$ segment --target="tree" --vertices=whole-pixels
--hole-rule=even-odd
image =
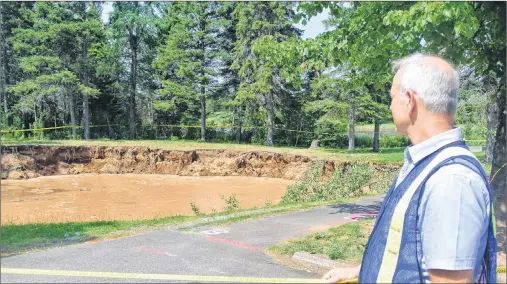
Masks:
[[[128,74],[128,87],[124,88],[130,93],[128,97],[129,139],[135,139],[136,133],[137,107],[136,108],[139,76],[139,63],[148,58],[139,58],[143,47],[146,49],[153,48],[155,44],[155,40],[153,37],[156,33],[154,26],[152,23],[154,16],[151,3],[127,2],[115,2],[110,17],[110,21],[112,25],[113,37],[116,41],[114,43],[116,50],[129,65],[126,69]],[[152,62],[149,62],[145,65],[150,66]]]
[[[263,36],[272,36],[271,41],[280,42],[286,40],[292,36],[300,37],[301,32],[294,27],[292,19],[294,15],[292,7],[293,3],[271,2],[250,2],[248,3],[238,3],[236,8],[233,13],[234,18],[237,22],[236,31],[237,40],[234,49],[235,58],[232,66],[233,70],[237,70],[240,79],[240,83],[236,98],[239,104],[250,104],[250,107],[258,103],[266,110],[266,126],[267,130],[265,144],[269,146],[274,146],[273,140],[275,125],[275,106],[278,94],[269,84],[269,79],[277,78],[257,58],[252,51],[252,46],[255,41]]]
[[[171,4],[168,14],[164,19],[168,34],[163,45],[159,50],[159,56],[155,63],[160,73],[162,87],[161,92],[164,97],[173,96],[183,99],[190,105],[194,104],[194,100],[198,99],[200,107],[201,141],[206,141],[206,105],[207,97],[213,93],[218,83],[218,59],[228,53],[223,48],[225,38],[224,33],[231,23],[224,16],[228,11],[228,4],[209,2],[195,3],[184,2]]]
[[[22,7],[32,8],[33,3],[23,2],[0,2],[0,114],[1,112],[0,119],[3,127],[7,128],[16,122],[21,122],[18,117],[13,114],[11,108],[16,102],[16,97],[10,96],[9,89],[11,87],[16,83],[20,74],[19,63],[14,53],[12,38],[14,29],[25,28],[29,27],[32,24],[21,16]]]
[[[99,41],[103,39],[103,30],[100,18],[100,9],[98,5],[92,3],[82,2],[71,3],[70,7],[74,13],[75,22],[69,22],[69,29],[73,29],[77,39],[76,46],[71,49],[78,51],[77,58],[78,63],[74,66],[78,67],[76,71],[82,84],[80,87],[83,95],[83,102],[82,106],[83,112],[84,140],[90,139],[90,111],[89,98],[100,93],[92,84],[92,78],[94,67],[92,64],[93,60],[90,56],[90,50],[95,49]]]
[[[390,61],[393,57],[405,55],[411,48],[416,50],[417,46],[398,47],[395,43],[398,39],[398,35],[383,24],[383,19],[386,13],[396,7],[403,7],[405,3],[393,3],[361,2],[332,4],[323,2],[324,3],[306,3],[297,7],[304,13],[297,15],[302,19],[307,19],[319,12],[325,7],[330,9],[331,17],[325,22],[328,26],[336,28],[316,38],[324,48],[323,52],[327,58],[325,64],[341,68],[341,77],[345,78],[340,85],[346,90],[341,99],[348,102],[348,119],[349,123],[348,130],[349,150],[355,150],[355,125],[357,116],[362,112],[369,115],[364,119],[375,123],[373,150],[379,151],[379,139],[380,123],[390,117],[387,109],[391,77],[390,66]]]
[[[23,113],[33,113],[35,122],[38,127],[43,127],[46,119],[49,115],[49,110],[54,109],[54,120],[56,125],[58,101],[67,101],[71,120],[73,138],[76,139],[76,128],[77,124],[76,105],[77,94],[86,97],[98,94],[98,90],[91,87],[79,79],[80,70],[83,66],[79,62],[79,49],[75,40],[77,34],[83,31],[91,36],[90,27],[94,25],[96,29],[100,29],[100,22],[82,24],[80,16],[75,11],[76,6],[68,3],[57,4],[51,3],[37,3],[33,8],[21,7],[24,20],[32,23],[31,27],[15,29],[12,38],[14,50],[19,59],[23,79],[10,89],[20,100],[17,105]],[[99,16],[95,10],[95,18]],[[86,48],[80,54],[86,53]]]

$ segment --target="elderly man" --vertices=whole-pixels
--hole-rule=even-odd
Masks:
[[[444,283],[496,282],[496,244],[494,218],[492,207],[493,193],[483,168],[464,143],[461,129],[453,126],[453,119],[458,100],[459,76],[451,64],[436,56],[416,54],[395,62],[394,67],[395,74],[390,94],[391,98],[390,108],[398,133],[409,137],[411,144],[405,151],[405,162],[399,174],[387,194],[382,205],[360,266],[352,268],[335,268],[322,277],[331,283],[358,277],[360,283],[411,283],[415,282]]]

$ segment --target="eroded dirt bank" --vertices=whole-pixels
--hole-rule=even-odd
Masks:
[[[184,176],[242,176],[280,178],[294,180],[302,177],[312,162],[308,157],[256,151],[248,152],[240,152],[225,150],[203,150],[187,151],[152,149],[145,147],[117,147],[95,146],[90,147],[54,146],[17,146],[15,147],[2,147],[3,156],[1,161],[2,179],[18,179],[33,178],[41,176],[79,174],[85,173],[108,174],[123,174],[127,173],[144,174],[168,174]]]
[[[2,224],[11,224],[104,220],[132,220],[179,215],[193,215],[191,202],[203,213],[222,211],[226,204],[222,197],[237,196],[240,208],[261,207],[268,203],[279,203],[288,185],[302,178],[315,161],[309,157],[257,151],[243,152],[224,150],[199,150],[191,151],[152,149],[145,147],[116,147],[94,146],[89,147],[57,146],[18,146],[2,148]],[[323,162],[322,176],[327,176],[336,169],[345,170],[351,163],[336,164],[332,161]],[[374,178],[396,169],[399,165],[373,165]]]
[[[42,176],[81,174],[85,173],[104,174],[123,174],[127,173],[142,174],[168,174],[184,176],[242,176],[280,178],[294,180],[300,179],[313,163],[313,159],[304,156],[260,151],[243,152],[228,150],[196,150],[190,151],[155,149],[144,147],[119,146],[115,147],[97,146],[10,146],[1,148],[2,156],[1,163],[2,179],[20,179],[33,178]],[[376,172],[392,171],[398,169],[400,165],[373,165]],[[337,167],[347,167],[351,163],[344,163],[337,165],[332,161],[326,161],[324,171],[332,171]]]

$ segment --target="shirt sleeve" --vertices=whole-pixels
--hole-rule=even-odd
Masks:
[[[427,269],[458,270],[474,269],[478,261],[482,259],[484,252],[480,250],[485,246],[489,221],[489,195],[484,181],[478,173],[462,165],[453,164],[442,167],[428,179],[419,210],[422,249]]]

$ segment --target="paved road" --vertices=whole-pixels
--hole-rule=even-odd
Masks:
[[[218,276],[225,276],[317,279],[321,276],[310,273],[285,267],[275,263],[263,250],[268,246],[293,238],[341,224],[349,220],[344,218],[354,213],[359,213],[376,211],[380,205],[381,197],[370,197],[359,200],[353,204],[332,205],[325,207],[221,226],[207,226],[188,228],[184,230],[170,230],[150,232],[118,239],[91,243],[85,243],[3,258],[1,265],[2,269],[9,268],[38,269],[65,271],[82,271],[105,272]],[[8,274],[2,273],[0,282],[65,282],[69,283],[94,282],[161,282],[157,280],[69,276]]]
[[[482,147],[484,146],[469,146],[469,147],[472,153],[473,152],[482,152]]]

